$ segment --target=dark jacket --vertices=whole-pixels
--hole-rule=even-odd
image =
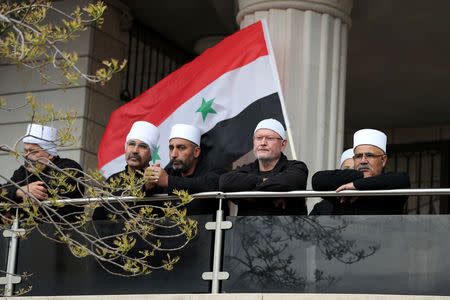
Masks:
[[[280,192],[306,189],[308,170],[306,166],[303,162],[294,160],[289,160],[283,153],[272,171],[260,171],[258,160],[238,168],[221,176],[219,183],[219,189],[224,192],[253,191],[273,191]],[[270,215],[281,215],[290,214],[294,215],[307,213],[304,198],[284,198],[287,205],[284,210],[279,206],[274,206],[275,198],[260,198],[252,200],[239,199],[235,202],[239,205],[238,212],[239,215],[257,215],[261,214]]]
[[[84,187],[81,185],[77,185],[76,181],[68,178],[65,182],[75,187],[74,191],[68,192],[61,191],[61,188],[51,183],[52,179],[51,173],[55,170],[50,167],[46,167],[43,171],[39,173],[39,178],[36,174],[31,173],[23,166],[22,166],[14,172],[10,180],[20,186],[24,186],[33,182],[40,181],[44,182],[46,189],[49,185],[52,189],[59,189],[58,195],[59,195],[61,199],[68,199],[81,198],[83,197]],[[81,166],[76,162],[70,159],[62,158],[56,156],[52,162],[54,164],[60,169],[82,170]],[[18,202],[23,199],[16,197],[16,192],[18,188],[10,183],[7,183],[1,187],[5,188],[7,192],[5,198]],[[58,209],[58,214],[65,215],[84,211],[83,207],[70,205],[66,205],[63,207]],[[80,171],[73,175],[78,178],[84,176]],[[72,220],[70,216],[67,216],[68,220]]]
[[[119,179],[119,183],[118,187],[112,190],[111,193],[116,196],[130,196],[130,191],[126,191],[126,189],[121,187],[125,184],[125,179],[124,181],[123,175],[130,175],[130,173],[128,170],[128,166],[125,166],[125,169],[110,176],[106,181],[109,183],[118,179]],[[142,178],[145,171],[145,169],[141,169],[141,173],[135,171],[135,175],[136,179],[140,179]],[[154,193],[154,189],[150,189],[152,190],[145,191],[145,196],[150,196]],[[144,191],[144,186],[141,187],[142,191]]]
[[[48,186],[52,188],[59,188],[51,184],[52,178],[50,174],[53,169],[47,166],[39,175],[39,177],[31,173],[23,166],[22,166],[14,172],[10,180],[20,186],[23,186],[33,182],[39,181],[43,181]],[[76,162],[70,159],[61,158],[58,156],[51,162],[61,169],[73,169],[82,171],[81,166]],[[1,187],[6,189],[7,193],[5,197],[15,201],[20,200],[16,195],[17,187],[11,184],[6,184]],[[61,193],[62,198],[81,198],[84,190],[83,186],[78,186],[74,191],[67,193]],[[69,184],[77,186],[76,181],[69,179],[66,182]],[[79,171],[74,177],[81,177],[84,175]]]
[[[127,190],[124,186],[126,184],[123,175],[130,175],[130,172],[128,170],[128,166],[126,165],[123,171],[118,172],[113,174],[107,178],[106,182],[110,183],[118,179],[118,184],[116,188],[110,188],[109,192],[116,196],[131,196],[131,191]],[[95,209],[93,216],[93,220],[103,220],[108,219],[109,211],[111,209],[123,210],[123,207],[117,203],[113,203],[111,204],[105,204],[104,203],[105,207],[102,206]],[[137,172],[134,174],[136,179],[141,179],[146,169],[141,169],[141,173]],[[150,204],[157,205],[161,206],[161,203],[144,201],[139,203],[139,205],[145,205]],[[152,195],[155,191],[155,188],[151,189],[152,190],[145,191],[145,196],[148,197]],[[144,185],[142,185],[141,190],[144,191]]]
[[[352,182],[357,190],[373,190],[396,189],[405,189],[410,187],[410,183],[409,176],[405,173],[390,173],[364,178],[364,173],[356,170],[329,170],[325,171],[320,171],[314,174],[312,178],[312,186],[315,191],[333,191],[344,184]],[[337,197],[326,198],[333,204],[332,214],[336,214],[340,215],[347,214],[401,214],[405,211],[403,208],[408,196],[364,196],[359,198],[353,203],[340,203]],[[315,207],[311,214],[320,214]]]
[[[165,169],[168,175],[168,187],[163,189],[158,190],[158,193],[165,193],[169,194],[173,192],[173,190],[185,190],[192,194],[204,192],[219,191],[219,179],[221,174],[225,173],[225,170],[220,168],[209,170],[205,168],[201,168],[198,164],[193,174],[183,177],[179,171],[174,170],[170,163]],[[189,215],[202,214],[213,214],[218,208],[218,200],[214,199],[195,199],[187,206]]]

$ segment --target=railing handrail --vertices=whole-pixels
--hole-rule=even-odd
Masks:
[[[401,195],[409,196],[450,195],[450,188],[424,188],[420,189],[403,189],[381,190],[346,190],[338,193],[334,191],[322,191],[304,190],[284,192],[257,192],[253,191],[233,192],[223,192],[217,191],[192,194],[193,198],[203,199],[210,198],[223,199],[248,198],[294,197],[326,197],[349,196],[403,196]],[[179,196],[162,194],[156,194],[150,197],[139,198],[130,196],[122,197],[118,196],[114,197],[98,197],[86,198],[66,199],[54,200],[57,202],[75,204],[91,203],[101,201],[108,201],[112,202],[123,201],[127,202],[136,201],[149,201],[174,200],[178,199]],[[42,202],[47,204],[51,204],[51,201],[47,200]]]

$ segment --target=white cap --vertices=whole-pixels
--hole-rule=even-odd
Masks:
[[[342,164],[348,159],[353,158],[354,154],[353,148],[350,148],[346,150],[342,153],[340,161],[340,166],[338,167],[342,167]]]
[[[144,121],[136,121],[132,126],[126,138],[125,149],[129,140],[135,139],[140,140],[147,144],[150,150],[152,156],[158,144],[160,134],[159,133],[159,129],[151,123]]]
[[[387,136],[382,132],[378,130],[370,129],[362,129],[355,132],[353,140],[354,141],[353,145],[353,149],[356,149],[357,146],[362,145],[371,145],[380,148],[385,154],[386,152]]]
[[[283,126],[279,121],[272,118],[268,119],[265,119],[259,122],[254,131],[254,135],[258,129],[268,129],[273,131],[279,134],[282,139],[285,140],[286,138],[286,134],[285,130]]]
[[[173,138],[180,138],[188,140],[192,142],[198,146],[200,146],[201,137],[201,133],[200,129],[192,125],[184,124],[176,124],[172,127],[169,139],[169,141]]]
[[[56,150],[57,144],[57,129],[52,127],[36,124],[28,124],[26,135],[27,135],[23,140],[24,143],[38,144],[41,148],[49,154],[53,156],[58,156],[57,149]]]

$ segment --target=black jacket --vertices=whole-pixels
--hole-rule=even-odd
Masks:
[[[352,182],[357,190],[373,190],[396,189],[406,189],[410,187],[410,183],[409,176],[405,173],[390,173],[364,178],[364,173],[356,170],[329,170],[325,171],[320,171],[314,174],[312,178],[312,186],[314,190],[321,191],[333,191],[344,184]],[[359,198],[353,203],[340,203],[336,197],[327,198],[333,205],[332,213],[341,215],[346,214],[401,214],[405,211],[403,208],[408,196],[364,196]],[[315,207],[311,214],[320,214]]]
[[[120,186],[125,184],[124,181],[123,175],[130,175],[130,173],[128,170],[128,166],[125,166],[125,169],[110,176],[106,181],[109,182],[119,179],[119,187],[116,187],[118,188],[112,190],[111,193],[116,196],[130,196],[130,191],[128,191]],[[135,172],[135,176],[138,180],[142,178],[145,171],[145,169],[141,169],[141,173],[137,172]],[[150,189],[152,190],[145,191],[145,196],[150,196],[154,193],[154,189]],[[142,191],[144,191],[144,186],[141,187]]]
[[[259,170],[259,165],[258,160],[238,168],[221,176],[219,183],[219,189],[224,192],[253,191],[275,191],[280,192],[306,189],[308,170],[306,166],[303,162],[294,160],[289,160],[283,153],[273,170],[264,172]],[[301,214],[306,214],[306,208],[304,198],[284,198],[287,204],[286,209],[282,210],[281,206],[275,207],[274,202],[276,198],[261,198],[254,201],[240,199],[235,202],[239,204],[238,215],[253,215],[264,214],[268,215]]]
[[[22,166],[14,172],[10,180],[20,186],[23,186],[38,181],[44,181],[46,189],[48,187],[55,189],[59,189],[58,195],[59,195],[61,199],[68,199],[81,198],[83,197],[84,187],[81,185],[77,185],[76,181],[68,178],[65,182],[75,187],[74,191],[68,192],[61,191],[61,188],[51,183],[52,179],[51,173],[55,170],[50,167],[46,167],[43,171],[39,173],[39,177],[34,174],[29,172],[24,166]],[[52,162],[54,164],[61,169],[79,170],[82,171],[81,165],[71,159],[61,158],[57,155]],[[78,213],[84,210],[80,205],[74,206],[70,205],[66,205],[63,207],[58,209],[58,213],[65,216],[69,221],[73,216],[67,216],[67,214]],[[7,191],[5,198],[18,202],[22,200],[15,195],[18,188],[10,183],[7,183],[2,186]],[[78,178],[83,176],[82,172],[78,172],[73,175]],[[8,200],[2,199],[3,201]]]
[[[173,190],[185,190],[192,194],[204,192],[219,191],[219,179],[221,174],[225,173],[225,170],[220,168],[210,170],[202,168],[198,165],[195,169],[193,174],[183,177],[179,171],[174,170],[170,163],[165,169],[168,174],[168,188],[158,189],[158,193],[165,193],[169,194],[173,192]],[[189,215],[202,214],[213,214],[218,208],[218,200],[214,199],[194,199],[187,207]]]
[[[107,178],[106,182],[109,183],[118,179],[120,184],[115,188],[110,188],[109,191],[111,193],[115,196],[130,196],[132,192],[128,190],[124,187],[125,181],[122,175],[130,175],[130,172],[128,170],[128,166],[126,165],[123,171],[118,172],[113,174]],[[103,220],[108,219],[108,215],[110,214],[109,209],[116,209],[120,211],[123,210],[123,207],[117,203],[113,203],[111,204],[103,204],[107,207],[99,207],[95,209],[93,216],[93,220]],[[148,197],[150,196],[155,192],[155,188],[151,189],[152,190],[144,191],[144,189],[144,185],[139,189],[145,192],[145,196]],[[141,169],[141,173],[135,171],[135,178],[138,179],[142,178],[145,171],[145,169]],[[161,205],[161,204],[155,202],[151,203],[147,201],[143,201],[138,203],[141,205],[148,205],[146,204]]]
[[[49,167],[47,167],[41,172],[39,177],[31,173],[23,166],[22,166],[14,172],[10,180],[20,186],[23,186],[33,182],[39,181],[43,181],[48,186],[52,188],[59,188],[51,184],[52,178],[50,174],[53,169]],[[70,159],[61,158],[58,156],[51,162],[61,169],[73,169],[82,171],[81,166],[76,162]],[[7,193],[5,196],[9,199],[16,201],[21,199],[16,197],[16,192],[18,188],[11,184],[6,184],[1,187],[6,189]],[[84,190],[83,186],[78,186],[74,191],[67,193],[61,193],[62,198],[81,198]],[[75,180],[68,179],[66,183],[77,186],[77,184]],[[75,174],[75,177],[81,177],[84,175],[79,172]]]

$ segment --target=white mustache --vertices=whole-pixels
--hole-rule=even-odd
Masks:
[[[364,169],[372,170],[372,167],[368,164],[360,164],[358,167],[358,171]]]

